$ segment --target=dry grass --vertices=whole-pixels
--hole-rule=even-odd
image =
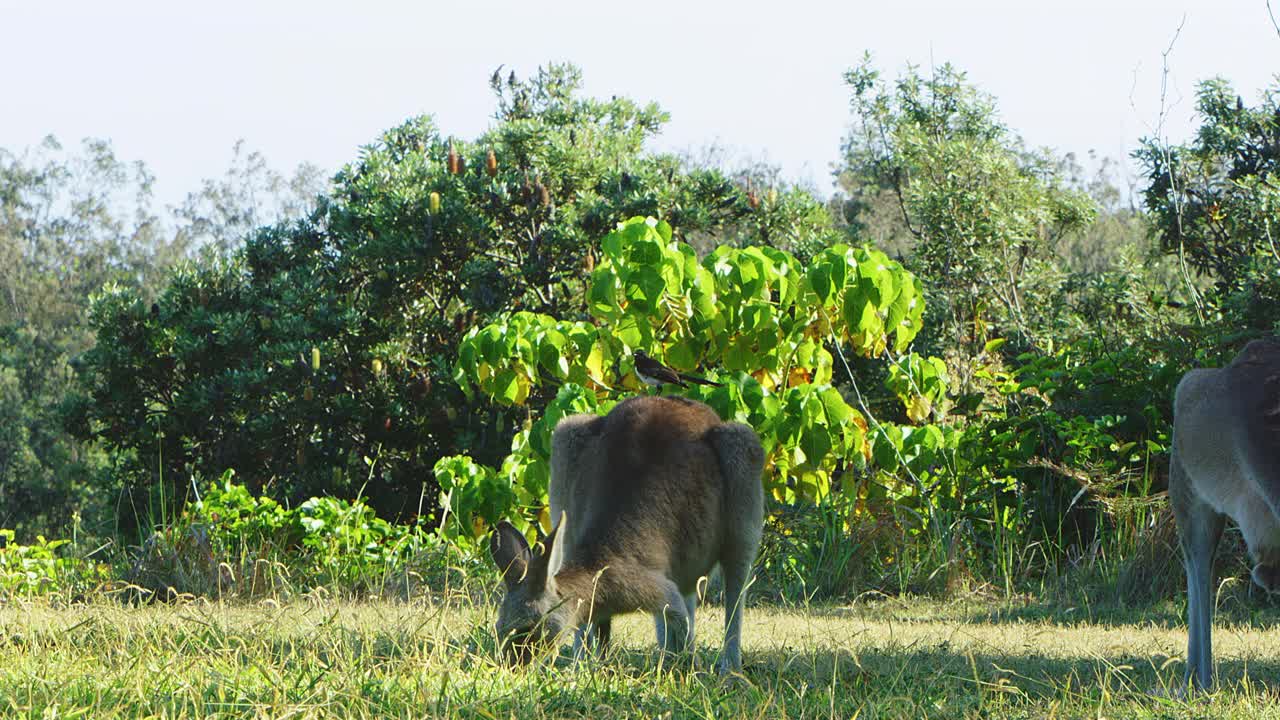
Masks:
[[[1209,698],[1178,699],[1185,636],[1176,606],[1108,612],[978,601],[895,600],[802,610],[750,608],[745,629],[745,676],[729,683],[711,673],[719,643],[721,616],[717,607],[700,612],[697,654],[670,660],[656,654],[648,619],[636,615],[614,624],[619,647],[606,659],[574,665],[565,654],[514,672],[493,663],[492,612],[465,600],[441,604],[406,603],[189,604],[132,609],[106,600],[82,606],[12,605],[0,608],[0,717],[352,717],[1072,717],[1280,717],[1280,634],[1267,631],[1278,614],[1231,607],[1216,637],[1223,687]]]

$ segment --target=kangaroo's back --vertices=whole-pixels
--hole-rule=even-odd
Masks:
[[[637,397],[626,400],[603,418],[575,416],[558,424],[552,444],[552,480],[549,494],[554,519],[563,511],[566,522],[558,566],[600,567],[617,563],[620,558],[669,575],[682,587],[707,571],[707,559],[717,557],[724,527],[725,488],[719,460],[710,433],[724,424],[706,405],[681,398]]]
[[[1182,378],[1175,395],[1175,461],[1182,464],[1197,492],[1225,511],[1230,497],[1253,493],[1262,496],[1271,508],[1280,510],[1280,343],[1260,340],[1249,343],[1227,367],[1191,370]]]

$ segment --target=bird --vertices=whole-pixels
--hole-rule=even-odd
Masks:
[[[688,383],[692,383],[719,387],[722,384],[699,377],[678,372],[653,359],[642,350],[636,350],[634,354],[634,366],[637,377],[648,386],[659,386],[663,384],[672,384],[682,387],[688,387]]]

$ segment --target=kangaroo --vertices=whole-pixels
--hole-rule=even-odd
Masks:
[[[679,653],[693,638],[697,582],[718,564],[722,567],[725,597],[725,639],[718,670],[723,673],[741,670],[741,632],[744,593],[762,536],[764,496],[761,482],[764,454],[756,433],[746,424],[723,422],[709,406],[686,398],[649,396],[626,399],[605,416],[575,415],[560,420],[552,434],[550,496],[551,518],[559,520],[535,554],[515,527],[503,521],[491,537],[491,555],[502,573],[506,591],[495,626],[509,661],[526,662],[536,646],[555,642],[572,627],[576,656],[590,640],[599,651],[608,645],[612,616],[638,610],[653,614],[659,648]]]
[[[1190,370],[1180,381],[1175,394],[1169,493],[1175,517],[1186,570],[1188,594],[1188,681],[1201,690],[1213,684],[1211,633],[1213,608],[1213,556],[1228,516],[1239,525],[1253,562],[1252,580],[1267,591],[1280,591],[1280,343],[1255,339],[1226,368]]]

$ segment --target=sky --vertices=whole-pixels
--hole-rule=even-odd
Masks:
[[[832,191],[831,167],[850,122],[849,96],[841,75],[869,52],[886,77],[895,77],[910,63],[926,69],[949,61],[997,100],[1001,118],[1032,145],[1124,159],[1142,136],[1161,131],[1177,141],[1192,132],[1195,82],[1222,75],[1251,103],[1280,71],[1280,34],[1270,20],[1265,0],[1132,0],[917,2],[637,2],[435,2],[230,0],[214,3],[117,1],[0,0],[0,148],[18,152],[52,133],[67,145],[86,137],[110,139],[119,158],[144,161],[157,176],[157,198],[175,205],[204,178],[220,176],[230,164],[232,145],[241,138],[279,171],[310,161],[329,172],[356,158],[359,148],[412,115],[431,113],[446,134],[472,138],[490,126],[495,105],[486,81],[499,64],[525,77],[547,62],[571,61],[583,69],[587,94],[657,101],[672,117],[653,149],[696,152],[715,143],[737,159],[776,163],[788,180],[807,184],[825,195]],[[1161,122],[1162,54],[1168,51],[1168,74]]]

